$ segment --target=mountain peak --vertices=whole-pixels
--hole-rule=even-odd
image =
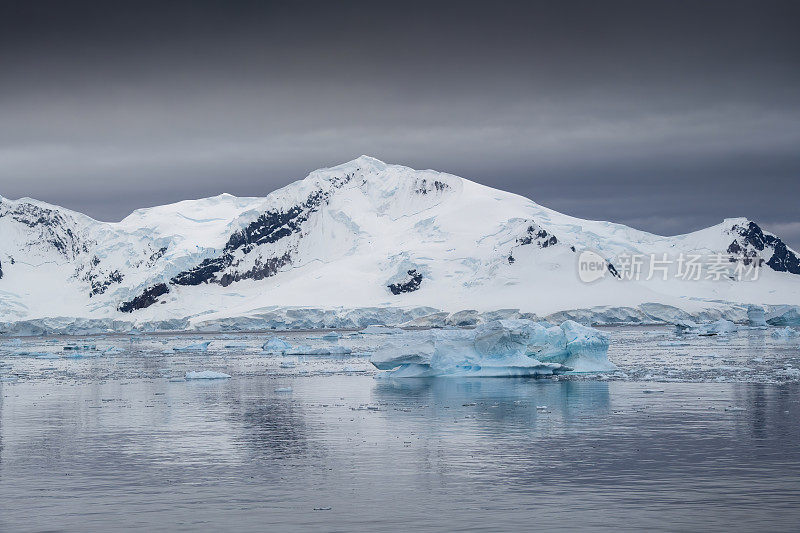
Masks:
[[[358,169],[384,170],[390,165],[376,158],[366,155],[362,155],[354,159],[323,170],[344,170],[348,171]]]

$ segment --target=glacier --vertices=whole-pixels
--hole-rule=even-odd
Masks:
[[[751,324],[749,310],[753,306],[712,302],[693,302],[693,310],[652,302],[632,307],[599,306],[581,309],[571,309],[541,316],[516,309],[483,312],[459,311],[451,313],[428,307],[407,309],[391,307],[321,309],[317,308],[277,307],[253,315],[212,320],[201,317],[178,320],[149,322],[71,317],[42,318],[20,321],[0,322],[0,335],[11,336],[125,334],[135,335],[144,333],[177,331],[218,332],[244,332],[337,329],[354,331],[364,335],[396,335],[406,328],[413,329],[473,327],[501,317],[511,319],[525,319],[558,323],[569,319],[585,325],[602,326],[657,325],[661,324],[698,326],[723,319],[741,325]],[[800,326],[800,306],[782,305],[761,307],[764,311],[766,324],[770,326]],[[471,317],[465,325],[464,316]]]
[[[473,329],[431,330],[420,339],[418,334],[410,338],[392,339],[371,355],[370,361],[377,369],[389,371],[386,375],[394,377],[436,377],[445,376],[512,377],[553,375],[568,372],[602,372],[615,370],[616,366],[607,359],[609,343],[608,337],[598,330],[570,321],[563,322],[560,326],[523,319],[503,319],[486,322]]]

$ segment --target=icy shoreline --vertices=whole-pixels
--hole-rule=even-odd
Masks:
[[[472,310],[448,312],[429,307],[400,308],[394,307],[377,307],[346,309],[330,309],[287,307],[273,307],[246,316],[208,319],[198,316],[156,321],[132,321],[109,318],[52,317],[0,323],[0,335],[13,336],[119,334],[200,332],[211,333],[272,331],[359,330],[375,325],[414,329],[459,328],[473,328],[492,321],[523,319],[559,324],[568,320],[590,326],[627,326],[678,325],[690,322],[699,324],[725,320],[740,324],[748,324],[748,311],[752,314],[753,306],[709,302],[707,306],[694,311],[657,303],[647,303],[632,307],[605,306],[561,311],[543,316],[514,309],[505,309],[483,312]],[[763,310],[765,323],[772,326],[787,326],[800,325],[800,305],[767,305],[756,307]]]

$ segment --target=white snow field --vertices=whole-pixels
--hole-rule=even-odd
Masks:
[[[318,171],[262,198],[239,198],[226,195],[137,210],[119,223],[101,222],[69,210],[30,199],[0,199],[0,332],[9,334],[88,333],[194,329],[202,331],[310,328],[364,328],[371,325],[436,327],[452,325],[473,326],[499,318],[547,319],[559,323],[569,319],[585,323],[647,323],[726,320],[747,322],[748,304],[761,306],[770,325],[800,324],[800,265],[797,254],[776,237],[745,218],[733,218],[706,229],[674,237],[662,237],[609,222],[583,220],[554,212],[528,199],[434,170],[415,170],[363,156],[344,164]],[[757,280],[676,278],[676,264],[648,279],[626,280],[613,275],[625,255],[729,254],[738,266],[761,265]],[[584,283],[578,277],[578,260],[584,250],[595,253],[610,266],[596,282]]]

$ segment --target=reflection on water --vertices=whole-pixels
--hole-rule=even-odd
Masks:
[[[96,530],[145,528],[149,530],[399,530],[498,530],[563,527],[686,529],[791,529],[800,517],[800,416],[798,385],[654,383],[501,379],[375,380],[366,375],[243,377],[208,383],[171,383],[162,379],[19,383],[0,389],[0,530]],[[293,392],[275,391],[290,386]]]

